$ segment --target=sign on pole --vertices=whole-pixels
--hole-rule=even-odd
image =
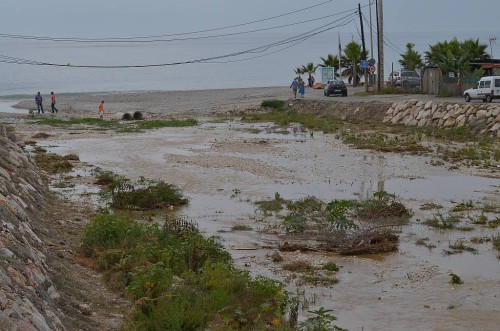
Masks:
[[[368,67],[368,70],[370,74],[374,74],[376,70],[376,67],[373,65],[372,65]]]

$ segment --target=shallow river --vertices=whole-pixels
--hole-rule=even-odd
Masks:
[[[64,140],[42,142],[50,151],[61,154],[76,153],[83,162],[135,179],[142,176],[177,184],[190,199],[190,205],[177,213],[193,218],[207,234],[220,236],[223,243],[232,254],[238,266],[254,273],[285,280],[287,275],[268,256],[275,251],[278,240],[254,230],[262,228],[261,216],[252,202],[274,197],[276,192],[288,200],[312,196],[325,200],[367,197],[381,189],[397,195],[414,213],[409,225],[402,227],[398,253],[371,256],[345,257],[323,253],[284,253],[285,258],[309,260],[318,265],[331,260],[343,266],[337,274],[339,283],[330,287],[303,286],[310,310],[322,307],[333,310],[340,326],[353,330],[497,330],[500,323],[500,260],[491,243],[473,244],[468,240],[473,237],[490,237],[500,231],[476,225],[473,231],[438,231],[420,222],[436,212],[419,210],[424,203],[437,203],[448,209],[459,202],[472,200],[476,204],[499,204],[500,180],[467,175],[430,165],[431,157],[392,154],[350,149],[333,136],[315,132],[313,136],[293,126],[286,133],[280,133],[269,124],[244,124],[236,121],[227,123],[205,123],[197,127],[164,129],[135,135],[104,134],[96,138],[75,134]],[[459,238],[477,250],[477,254],[467,252],[451,255],[443,253]],[[426,238],[437,248],[430,249],[415,244],[416,240]],[[451,285],[449,273],[459,274],[464,285]],[[234,225],[249,225],[253,231],[230,231]],[[286,284],[295,292],[295,283],[291,281]],[[500,215],[486,214],[491,220]]]

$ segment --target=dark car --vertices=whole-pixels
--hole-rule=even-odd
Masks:
[[[341,80],[329,80],[324,86],[324,94],[325,96],[336,95],[348,96],[347,89],[346,84]]]

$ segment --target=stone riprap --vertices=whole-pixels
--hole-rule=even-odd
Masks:
[[[0,236],[0,330],[66,330],[61,320],[62,314],[56,307],[60,296],[49,276],[49,267],[46,262],[45,249],[41,239],[33,230],[44,226],[34,224],[35,220],[43,219],[41,213],[48,191],[45,180],[30,158],[18,145],[13,134],[7,130],[5,126],[0,125],[0,223],[1,227]]]
[[[478,104],[474,103],[462,104],[454,104],[429,101],[425,102],[412,99],[407,101],[394,102],[387,111],[383,121],[395,124],[402,124],[412,126],[423,126],[443,128],[447,128],[466,127],[475,132],[500,137],[500,104]]]

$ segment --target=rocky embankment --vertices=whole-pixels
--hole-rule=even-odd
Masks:
[[[425,102],[412,99],[406,101],[394,102],[391,107],[387,110],[386,115],[383,121],[395,124],[401,124],[413,126],[426,126],[444,128],[467,127],[476,132],[500,137],[500,105],[496,104],[458,104],[440,103],[431,101]]]
[[[63,315],[57,308],[57,301],[60,296],[49,276],[49,267],[46,263],[45,249],[42,241],[33,230],[42,228],[43,224],[36,224],[43,221],[42,212],[48,192],[44,177],[37,169],[32,161],[16,143],[14,135],[10,132],[4,126],[0,125],[0,221],[1,225],[0,244],[0,330],[66,330],[61,321]]]

